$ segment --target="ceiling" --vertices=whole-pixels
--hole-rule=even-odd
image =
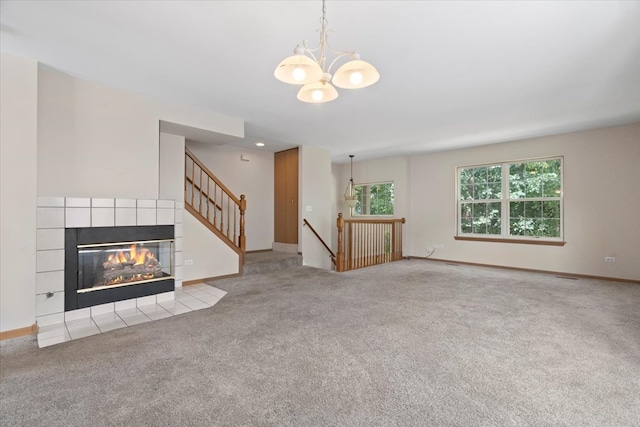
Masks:
[[[450,1],[330,1],[326,4],[330,46],[337,50],[355,49],[382,74],[379,82],[367,89],[341,90],[338,100],[324,104],[305,104],[296,99],[297,87],[279,82],[272,75],[277,64],[305,39],[317,46],[322,1],[0,1],[1,47],[3,52],[31,58],[70,75],[158,98],[197,106],[246,120],[245,139],[220,142],[249,147],[261,140],[271,152],[301,144],[329,149],[335,162],[348,162],[348,153],[360,159],[439,151],[640,121],[640,1]]]

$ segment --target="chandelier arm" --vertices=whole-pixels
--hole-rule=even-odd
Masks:
[[[305,54],[306,52],[315,62],[319,62],[317,58],[314,54],[314,52],[319,50],[320,49],[319,47],[312,49],[308,46],[307,42],[309,41],[305,40],[302,43]]]
[[[353,54],[353,52],[342,52],[338,54],[338,55],[330,64],[326,71],[330,73],[331,70],[338,60],[344,57],[345,56],[349,56]],[[332,52],[337,53],[337,52],[332,51]]]
[[[318,30],[320,37],[320,42],[318,47],[313,49],[310,48],[307,40],[303,40],[303,47],[305,51],[313,60],[317,62],[325,73],[329,73],[338,60],[346,56],[355,54],[355,50],[347,51],[337,51],[330,47],[328,40],[328,34],[332,31],[327,29],[326,8],[325,0],[322,1],[322,16],[320,19],[321,26]],[[326,66],[326,52],[328,50],[336,56],[327,68]],[[319,51],[319,57],[316,57],[313,53]]]

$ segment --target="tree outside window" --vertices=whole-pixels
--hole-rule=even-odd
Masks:
[[[458,168],[458,235],[475,235],[491,237],[510,237],[562,239],[562,157],[529,161],[514,162]]]
[[[353,212],[354,215],[373,215],[371,216],[384,215],[388,216],[394,214],[394,185],[391,181],[387,183],[367,184],[357,184],[354,186],[357,202]]]

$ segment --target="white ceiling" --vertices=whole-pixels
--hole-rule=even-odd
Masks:
[[[261,139],[271,151],[299,144],[327,148],[336,162],[347,162],[349,153],[360,159],[450,149],[640,121],[640,1],[339,1],[326,2],[331,47],[338,50],[355,49],[379,70],[382,79],[374,86],[356,91],[341,90],[338,100],[322,105],[303,104],[296,99],[297,87],[278,82],[273,76],[274,67],[305,39],[316,46],[322,1],[2,1],[0,8],[2,52],[32,58],[71,75],[159,98],[194,105],[246,120],[246,140],[226,143],[249,146]]]

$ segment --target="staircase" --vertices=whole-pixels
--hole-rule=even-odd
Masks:
[[[252,275],[302,265],[302,256],[296,253],[292,253],[271,251],[266,251],[262,252],[251,252],[245,254],[243,275]]]
[[[237,198],[191,151],[185,149],[185,209],[216,235],[240,256],[240,275],[247,275],[256,274],[296,266],[302,265],[302,256],[296,253],[269,251],[246,253],[245,219],[246,201],[244,194]]]
[[[246,254],[245,218],[246,200],[244,195],[237,197],[186,148],[185,153],[185,209],[190,213],[239,255],[239,275],[250,275],[295,266],[302,265],[302,256],[294,253],[271,251],[257,252]],[[335,254],[305,218],[304,224],[320,241],[329,253],[331,260],[339,272],[395,261],[402,259],[402,226],[405,222],[405,218],[395,219],[345,219],[341,212],[337,218],[338,238],[338,250]]]
[[[185,149],[185,209],[189,212],[237,253],[242,257],[246,250],[245,222],[246,200],[244,195],[237,197],[201,162],[187,149]]]

